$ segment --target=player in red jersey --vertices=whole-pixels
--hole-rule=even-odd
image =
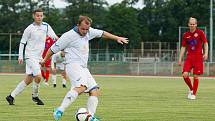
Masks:
[[[181,62],[183,57],[186,50],[187,48],[186,58],[184,62],[184,66],[183,68],[182,75],[186,84],[187,84],[189,88],[188,99],[196,99],[196,93],[198,88],[199,78],[200,75],[203,74],[203,61],[208,59],[208,43],[205,35],[203,31],[197,28],[197,19],[190,16],[188,24],[189,30],[189,31],[184,33],[182,41],[182,45],[180,54],[178,62],[179,65],[181,65]],[[189,73],[192,69],[193,73],[193,85],[189,77]],[[203,53],[202,44],[204,44],[204,51]]]
[[[51,59],[50,59],[45,63],[44,67],[42,67],[41,71],[43,79],[44,77],[45,82],[44,82],[46,86],[50,85],[48,83],[50,73]],[[45,49],[44,49],[42,57],[44,58],[45,57],[47,52],[51,46],[52,46],[55,41],[53,40],[49,37],[47,37],[46,40],[45,45]]]

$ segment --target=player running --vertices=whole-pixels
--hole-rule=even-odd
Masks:
[[[19,83],[16,88],[12,91],[10,95],[6,97],[6,99],[9,104],[10,105],[14,105],[14,98],[23,91],[26,87],[28,85],[34,80],[32,95],[32,100],[38,105],[44,105],[44,104],[39,98],[39,84],[41,80],[41,67],[39,63],[42,58],[42,54],[45,47],[45,44],[46,36],[50,36],[51,38],[56,39],[58,38],[53,30],[50,25],[44,22],[42,22],[43,18],[43,13],[42,9],[37,9],[33,11],[33,14],[34,22],[31,24],[25,29],[20,42],[19,48],[19,52],[18,63],[22,65],[24,59],[26,63],[26,78]]]

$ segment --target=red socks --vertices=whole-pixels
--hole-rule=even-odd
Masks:
[[[41,73],[43,78],[45,79],[46,77],[43,69],[41,69]]]
[[[49,70],[46,70],[46,74],[45,78],[46,80],[44,81],[48,82],[49,78],[50,72]]]
[[[193,95],[197,95],[196,94],[198,87],[199,79],[195,79],[194,77],[193,88]]]
[[[190,90],[193,90],[192,84],[190,78],[188,77],[185,78],[184,76],[184,80],[185,82],[188,86]]]

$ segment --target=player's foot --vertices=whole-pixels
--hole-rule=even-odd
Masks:
[[[190,95],[192,96],[188,99],[195,100],[196,98],[196,96],[194,95]]]
[[[56,84],[53,84],[53,87],[56,88]]]
[[[193,94],[193,91],[189,91],[188,94],[187,98],[190,99]]]
[[[32,97],[32,99],[35,103],[36,102],[37,105],[44,105],[44,103],[38,98],[40,97]]]
[[[66,85],[64,84],[61,86],[64,88],[66,88]]]
[[[94,117],[90,117],[89,121],[100,121],[98,118]]]
[[[44,86],[49,86],[48,82],[43,83],[46,85]]]
[[[55,110],[54,111],[53,116],[56,121],[59,121],[63,114],[63,112],[57,109]]]
[[[9,104],[10,105],[14,105],[14,98],[10,95],[6,97],[6,99]]]

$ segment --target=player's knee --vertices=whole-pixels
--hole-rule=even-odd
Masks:
[[[39,75],[35,76],[35,81],[36,83],[40,83],[41,79],[41,77],[42,76]]]
[[[194,75],[193,78],[195,79],[199,79],[199,76],[198,75]]]
[[[99,89],[97,88],[89,92],[89,96],[97,96],[97,97],[101,95]]]
[[[185,72],[181,75],[185,78],[186,78],[190,75],[186,72]]]
[[[73,89],[79,93],[77,94],[80,94],[84,92],[87,88],[86,86],[79,86],[81,87],[77,87]]]

